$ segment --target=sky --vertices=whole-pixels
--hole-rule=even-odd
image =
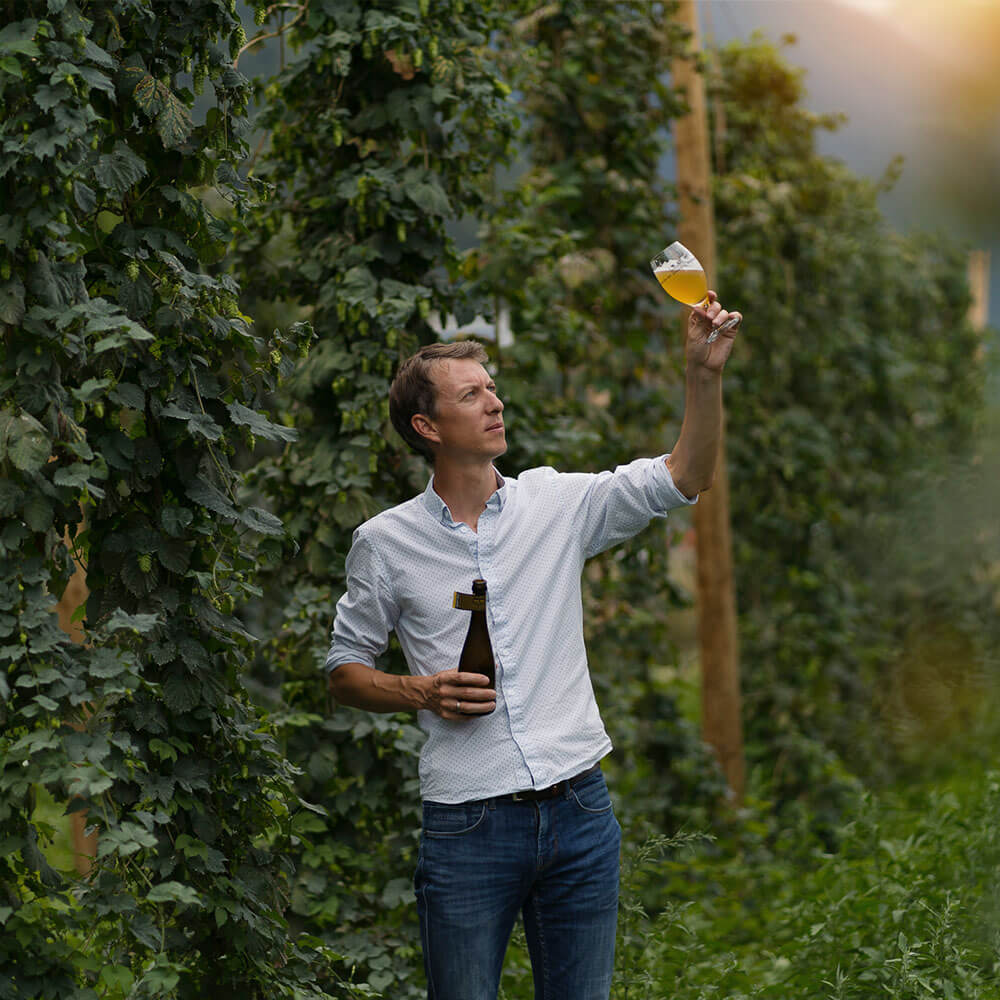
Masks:
[[[997,57],[996,44],[1000,39],[1000,0],[777,0],[777,2],[835,3],[845,7],[851,7],[884,21],[896,31],[930,50],[935,50],[953,63],[969,63],[969,69],[975,71],[977,62],[984,72],[991,72]]]

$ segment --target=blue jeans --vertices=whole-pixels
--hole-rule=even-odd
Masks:
[[[599,768],[555,798],[534,802],[488,799],[453,805],[424,801],[423,826],[415,882],[429,1000],[496,1000],[505,952],[517,915],[521,911],[532,964],[536,1000],[608,1000],[613,970],[618,901],[620,832],[602,773]]]

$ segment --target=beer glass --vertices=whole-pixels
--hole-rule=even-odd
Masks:
[[[694,254],[679,242],[674,242],[654,257],[649,263],[662,288],[677,301],[692,307],[706,307],[709,303],[707,281],[703,267]],[[714,342],[720,333],[733,327],[739,322],[739,317],[732,317],[711,332],[707,339],[708,344]]]

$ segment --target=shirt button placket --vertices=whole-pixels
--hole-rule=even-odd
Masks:
[[[505,705],[513,739],[530,774],[530,764],[525,748],[525,734],[523,729],[519,686],[515,679],[506,674],[502,665],[509,661],[504,624],[506,620],[503,609],[507,594],[502,587],[493,556],[495,552],[495,530],[499,512],[487,507],[479,519],[479,565],[482,578],[487,580],[489,598],[491,634],[495,657],[499,663],[503,686]],[[488,583],[492,578],[494,585]]]

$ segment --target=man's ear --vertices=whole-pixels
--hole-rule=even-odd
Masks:
[[[419,435],[428,441],[435,444],[440,444],[440,439],[436,427],[431,419],[422,413],[417,413],[411,417],[411,426]]]

